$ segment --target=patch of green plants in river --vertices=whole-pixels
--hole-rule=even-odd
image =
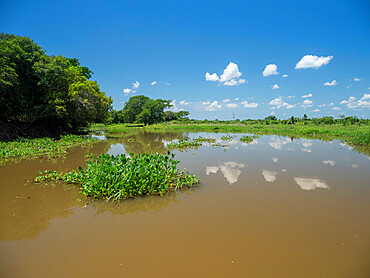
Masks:
[[[249,136],[245,135],[241,137],[240,136],[239,140],[244,143],[249,143],[253,141],[253,138]]]
[[[225,135],[221,137],[221,140],[229,142],[233,140],[236,136],[237,135]]]
[[[55,171],[44,171],[34,178],[34,182],[53,181],[61,180],[67,183],[79,184],[82,194],[90,197],[111,200],[117,200],[131,198],[140,195],[148,195],[157,194],[162,195],[167,192],[185,187],[192,187],[199,184],[199,178],[187,172],[177,170],[178,161],[174,159],[174,154],[167,153],[167,155],[146,153],[134,156],[131,152],[131,157],[126,157],[124,154],[115,156],[107,154],[93,157],[86,165],[85,170],[81,167],[77,170],[66,173],[59,173]]]
[[[37,138],[35,139],[19,138],[13,141],[0,141],[0,165],[8,161],[12,161],[19,160],[25,158],[38,158],[43,157],[54,158],[63,156],[67,153],[67,149],[73,147],[87,145],[100,141],[96,139],[84,136],[72,135],[64,135],[58,140],[50,138]]]
[[[201,146],[202,146],[202,142],[200,142],[196,140],[191,140],[183,139],[185,140],[181,140],[169,143],[167,146],[169,150],[173,150],[176,149],[180,151],[188,150],[192,149],[196,149]]]

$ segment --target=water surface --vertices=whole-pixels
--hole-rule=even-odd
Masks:
[[[113,137],[90,148],[77,148],[70,150],[66,158],[52,161],[44,159],[23,161],[0,166],[0,277],[189,277],[369,277],[370,245],[370,158],[363,153],[359,153],[340,141],[330,142],[274,136],[262,136],[247,144],[239,142],[239,134],[228,143],[220,139],[223,134],[201,133],[142,133]],[[84,155],[91,152],[97,154],[107,152],[111,154],[153,152],[166,153],[169,141],[193,137],[213,137],[230,147],[214,147],[208,142],[196,150],[174,151],[181,167],[201,177],[200,187],[170,193],[162,197],[158,196],[143,197],[115,203],[96,201],[83,197],[75,188],[58,183],[44,185],[24,181],[44,169],[67,171],[84,164]]]

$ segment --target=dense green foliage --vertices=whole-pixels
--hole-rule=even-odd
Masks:
[[[122,110],[118,111],[114,110],[110,112],[110,117],[109,122],[114,124],[121,123],[142,123],[146,125],[161,122],[165,120],[166,115],[168,115],[168,111],[164,113],[164,109],[171,107],[170,100],[155,99],[151,99],[143,95],[139,95],[137,96],[132,96],[125,104]],[[178,120],[179,116],[173,116]]]
[[[70,135],[64,135],[58,140],[53,139],[49,138],[38,138],[34,139],[18,138],[17,140],[6,142],[0,142],[0,164],[5,162],[10,161],[26,158],[34,158],[45,157],[54,158],[62,156],[66,154],[68,148],[78,146],[90,144],[99,141],[86,136]]]
[[[101,91],[95,81],[87,80],[92,77],[92,72],[86,67],[81,66],[78,60],[74,58],[70,59],[62,56],[47,56],[44,50],[29,38],[0,33],[0,125],[15,125],[19,135],[28,135],[24,127],[35,126],[45,126],[45,130],[52,126],[55,131],[75,130],[92,122],[100,122],[105,121],[111,108],[112,100]]]
[[[78,171],[72,171],[65,174],[49,171],[42,172],[33,181],[38,182],[48,180],[62,180],[69,183],[76,183],[80,185],[82,193],[87,196],[116,200],[130,198],[139,195],[163,194],[169,190],[193,186],[199,183],[199,178],[189,174],[184,170],[179,172],[177,168],[179,161],[174,160],[174,155],[149,154],[145,153],[134,157],[131,153],[132,158],[121,155],[116,156],[105,154],[95,157],[92,161],[88,161],[84,170],[80,166]]]

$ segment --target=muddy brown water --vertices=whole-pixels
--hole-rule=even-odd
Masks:
[[[370,157],[363,153],[359,153],[340,141],[329,142],[274,136],[262,136],[247,144],[238,141],[239,134],[229,142],[221,141],[222,134],[200,133],[142,133],[126,136],[118,136],[99,143],[93,147],[71,149],[66,158],[52,161],[44,159],[25,160],[0,166],[0,277],[370,277]],[[174,151],[181,167],[201,177],[200,187],[170,193],[162,197],[158,196],[143,197],[114,203],[94,201],[79,194],[78,189],[58,183],[50,184],[34,184],[23,180],[45,169],[67,171],[84,164],[84,154],[117,153],[167,152],[166,143],[189,136],[193,138],[200,136],[217,138],[217,141],[231,147],[216,148],[206,142],[200,149],[184,152]]]

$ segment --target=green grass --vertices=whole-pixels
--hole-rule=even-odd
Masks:
[[[105,154],[93,158],[93,160],[87,162],[85,169],[80,166],[78,171],[74,170],[65,174],[54,171],[48,171],[40,172],[40,175],[34,178],[34,182],[40,182],[50,180],[61,180],[68,183],[78,184],[83,194],[90,197],[112,200],[117,200],[131,198],[140,195],[148,195],[157,194],[162,195],[166,192],[185,187],[191,187],[199,184],[199,178],[186,172],[177,170],[178,161],[174,159],[174,155],[150,154],[145,154],[134,156],[131,153],[132,158],[121,155],[116,156]]]
[[[54,158],[63,156],[67,153],[67,149],[73,147],[87,145],[100,141],[99,140],[90,138],[85,136],[71,135],[64,135],[58,140],[50,138],[40,138],[32,139],[20,138],[16,140],[12,141],[0,141],[0,164],[10,161],[16,161],[25,158],[38,158],[43,157]]]

